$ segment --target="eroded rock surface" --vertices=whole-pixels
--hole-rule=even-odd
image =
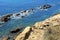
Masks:
[[[15,40],[60,40],[60,14],[58,14],[54,16],[41,22],[38,22],[31,27],[26,27],[24,31],[17,36]]]
[[[7,36],[6,36],[1,39],[3,40],[7,40],[11,39]]]

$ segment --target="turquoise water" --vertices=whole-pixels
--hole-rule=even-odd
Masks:
[[[6,0],[7,1],[1,0],[3,3],[4,4],[0,4],[0,15],[3,15],[13,13],[20,12],[18,11],[25,10],[35,8],[39,6],[43,6],[45,4],[50,4],[52,7],[47,10],[48,11],[44,10],[37,10],[34,12],[32,12],[34,13],[22,19],[17,20],[13,20],[13,19],[9,21],[2,25],[4,26],[0,27],[0,36],[6,35],[10,33],[9,32],[10,30],[15,28],[18,27],[23,27],[30,26],[37,22],[42,21],[48,18],[53,15],[58,13],[59,11],[60,13],[60,0],[29,0],[31,1],[25,0],[27,1],[23,0],[18,1],[20,0],[15,1],[17,0],[13,1],[15,0],[11,1],[13,0],[10,1]],[[9,6],[9,4],[10,4],[10,5]]]

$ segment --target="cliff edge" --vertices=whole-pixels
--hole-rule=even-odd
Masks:
[[[16,40],[60,40],[60,14],[57,14],[41,22],[39,22],[35,23],[32,27],[29,26],[25,28],[23,32],[18,35],[15,39]]]

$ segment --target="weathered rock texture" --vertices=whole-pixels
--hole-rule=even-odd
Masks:
[[[11,39],[7,36],[6,36],[1,39],[3,40],[7,40]]]
[[[57,14],[57,15],[50,17],[52,18],[46,19],[46,20],[41,22],[37,22],[36,24],[31,27],[26,27],[24,31],[17,36],[15,40],[60,40],[60,14]]]

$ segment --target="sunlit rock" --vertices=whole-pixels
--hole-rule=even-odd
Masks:
[[[34,25],[32,27],[26,27],[25,30],[17,36],[15,40],[60,40],[60,14],[57,14],[57,15],[53,16],[51,18],[49,18],[41,22],[38,22]],[[26,36],[27,33],[28,37]],[[31,30],[31,31],[30,30]],[[30,32],[29,31],[30,31]],[[29,34],[29,35],[28,34]]]

